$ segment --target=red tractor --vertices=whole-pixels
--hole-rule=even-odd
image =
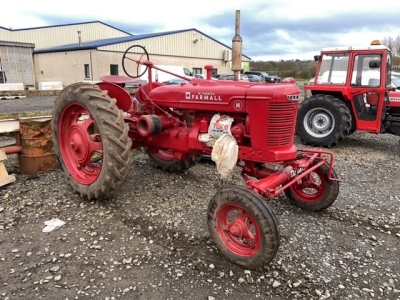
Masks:
[[[311,96],[300,103],[296,128],[296,133],[304,144],[315,146],[328,147],[336,146],[348,136],[356,131],[360,131],[378,134],[385,133],[400,135],[400,91],[396,88],[400,88],[398,78],[391,75],[391,51],[378,41],[373,41],[369,47],[348,47],[323,49],[320,54],[314,57],[318,63],[315,80],[312,84],[304,87],[306,93],[311,91]]]
[[[76,83],[66,87],[56,99],[52,119],[53,140],[57,158],[73,189],[86,199],[107,199],[118,191],[125,180],[132,163],[131,150],[142,148],[157,167],[170,172],[184,171],[193,166],[201,156],[222,157],[216,167],[240,168],[247,188],[227,185],[216,192],[208,206],[208,224],[211,236],[219,249],[230,261],[247,268],[256,268],[271,262],[277,254],[280,242],[280,233],[277,220],[267,201],[283,192],[296,205],[308,211],[318,211],[328,208],[338,197],[340,181],[333,167],[335,158],[329,152],[317,150],[298,150],[293,143],[300,91],[295,84],[273,84],[220,80],[211,80],[212,66],[206,66],[207,79],[188,79],[172,73],[169,74],[189,81],[171,86],[151,81],[153,70],[164,71],[150,62],[148,54],[142,46],[134,45],[125,51],[122,61],[124,71],[132,78],[140,77],[140,64],[148,67],[148,82],[140,84],[133,98],[124,87],[120,77],[94,84]]]

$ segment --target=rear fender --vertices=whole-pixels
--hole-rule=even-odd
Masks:
[[[107,91],[108,96],[111,98],[115,98],[117,107],[123,111],[126,111],[130,109],[132,105],[133,101],[131,95],[123,88],[117,84],[108,82],[100,82],[96,84],[101,90],[106,91]]]

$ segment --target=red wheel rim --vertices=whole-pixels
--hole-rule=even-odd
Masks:
[[[299,183],[292,186],[291,189],[294,195],[298,200],[308,203],[312,203],[320,201],[323,196],[325,192],[326,186],[326,181],[320,169],[318,169],[302,179]]]
[[[95,133],[95,123],[92,117],[86,108],[80,104],[76,103],[72,103],[65,107],[60,117],[58,125],[58,141],[62,158],[66,167],[73,178],[81,184],[87,185],[94,183],[97,179],[101,171],[103,155],[103,147],[99,133]]]
[[[159,150],[153,153],[153,154],[157,156],[159,158],[164,161],[172,161],[178,159],[174,156],[174,152],[171,150]]]
[[[221,240],[230,251],[236,255],[244,257],[249,257],[258,252],[261,246],[261,239],[260,228],[258,223],[250,212],[241,206],[233,203],[229,203],[222,206],[218,211],[216,217],[216,230]]]

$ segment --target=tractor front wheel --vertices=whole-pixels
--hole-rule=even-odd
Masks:
[[[291,200],[294,205],[308,211],[320,211],[327,208],[333,204],[337,198],[339,193],[339,182],[335,181],[329,180],[329,164],[326,163],[303,178],[298,182],[286,189],[285,192],[286,196]],[[332,168],[332,177],[336,179],[338,178],[336,173]]]
[[[230,261],[243,267],[250,269],[255,269],[263,266],[271,262],[276,256],[280,243],[280,234],[277,220],[272,210],[265,201],[260,196],[249,190],[239,187],[228,187],[217,192],[211,200],[208,207],[208,224],[211,237],[222,254]]]
[[[320,95],[314,95],[300,103],[297,119],[296,129],[296,133],[300,138],[302,143],[313,146],[326,147],[332,147],[337,145],[345,139],[345,137],[349,135],[352,127],[352,118],[348,107],[340,100],[330,95],[318,94]]]
[[[77,192],[83,197],[90,199],[105,199],[110,197],[121,187],[127,176],[131,163],[131,140],[128,136],[128,125],[124,122],[123,113],[116,105],[116,100],[109,97],[107,93],[90,84],[76,83],[65,88],[55,100],[52,121],[52,137],[56,156],[62,169],[73,188]]]

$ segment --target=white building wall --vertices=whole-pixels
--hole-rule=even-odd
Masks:
[[[119,75],[128,75],[123,72],[122,61],[123,53],[119,52],[100,51],[92,50],[82,50],[80,51],[57,52],[49,53],[34,54],[34,64],[36,72],[36,82],[48,82],[61,81],[64,87],[70,84],[77,82],[85,81],[84,65],[89,63],[91,74],[90,80],[99,81],[101,76],[110,75],[110,64],[118,65]],[[232,74],[229,62],[223,62],[222,59],[215,60],[204,58],[195,58],[168,56],[154,55],[150,54],[150,60],[156,65],[179,65],[186,66],[190,71],[194,68],[203,68],[202,73],[205,73],[204,65],[212,65],[221,74]],[[135,62],[127,61],[126,67],[129,69]]]
[[[204,65],[212,65],[219,74],[232,74],[229,60],[224,59],[224,52],[231,52],[230,48],[207,36],[194,29],[173,34],[157,36],[150,38],[100,47],[92,50],[79,50],[62,52],[42,53],[34,54],[34,67],[36,83],[47,81],[61,81],[64,86],[76,82],[85,80],[84,65],[88,64],[90,68],[90,80],[99,81],[101,76],[110,74],[110,64],[118,65],[120,75],[125,75],[122,66],[122,56],[126,49],[133,45],[140,45],[145,47],[149,53],[150,59],[154,64],[169,65],[179,65],[184,66],[193,71],[194,68],[201,69],[201,73],[205,73]],[[12,31],[0,27],[0,40],[21,41],[34,43],[37,49],[54,47],[62,45],[79,44],[78,31],[81,31],[81,40],[83,44],[88,41],[129,36],[129,34],[100,22],[90,22],[86,23],[36,28]],[[249,62],[248,57],[242,56],[242,62]]]
[[[37,82],[62,82],[63,86],[76,82],[84,81],[85,79],[84,65],[89,64],[91,69],[96,70],[98,69],[97,62],[97,51],[89,50],[82,50],[84,51],[70,52],[63,52],[47,53],[36,55],[34,55],[34,64],[36,72],[36,78]]]

